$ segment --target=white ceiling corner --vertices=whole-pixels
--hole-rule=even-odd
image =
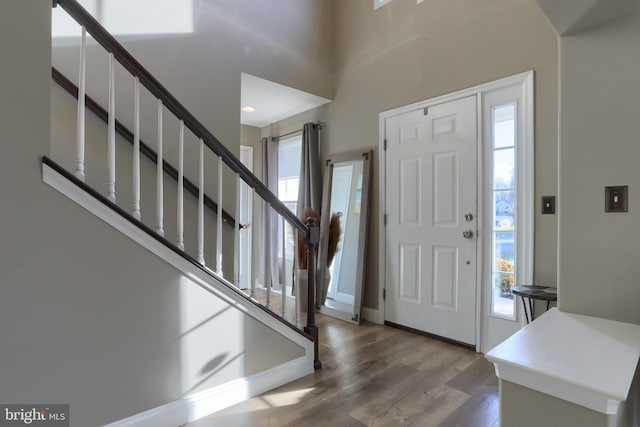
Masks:
[[[603,23],[625,15],[631,8],[636,0],[536,0],[539,6],[545,14],[556,31],[560,36],[574,33],[598,26]]]
[[[331,100],[254,76],[242,72],[241,79],[241,107],[248,106],[254,107],[256,111],[249,113],[241,111],[241,124],[252,126],[260,128],[330,102]]]

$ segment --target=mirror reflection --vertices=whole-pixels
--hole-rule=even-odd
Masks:
[[[320,261],[326,268],[320,270],[319,282],[325,285],[320,288],[324,291],[319,295],[320,311],[326,314],[356,323],[360,323],[364,270],[364,261],[368,215],[368,197],[371,151],[366,152],[348,153],[328,159],[326,165],[322,220],[326,222],[320,229],[330,231],[321,235]],[[330,221],[335,221],[340,220],[339,238],[336,239],[335,226],[329,226]],[[338,247],[334,247],[336,241]]]

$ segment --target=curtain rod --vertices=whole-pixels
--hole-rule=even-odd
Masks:
[[[275,138],[281,138],[298,133],[303,131],[302,127],[301,129],[295,130],[285,134],[274,137]],[[317,126],[321,129],[327,125],[323,122],[319,121],[312,123]]]

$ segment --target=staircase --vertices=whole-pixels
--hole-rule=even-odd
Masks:
[[[172,425],[170,419],[186,422],[309,373],[321,367],[318,355],[318,332],[313,309],[305,315],[300,313],[300,298],[306,298],[308,307],[315,307],[315,251],[318,240],[318,228],[312,218],[303,223],[155,78],[75,0],[54,0],[52,5],[62,7],[82,28],[77,86],[57,70],[52,70],[53,81],[77,99],[77,124],[72,166],[65,167],[48,157],[42,159],[43,181],[156,255],[211,294],[302,348],[303,354],[283,367],[263,370],[252,382],[242,378],[212,390],[208,390],[162,406],[109,425]],[[246,183],[262,201],[264,208],[275,212],[305,239],[310,261],[308,295],[287,296],[285,292],[274,293],[266,278],[272,276],[267,262],[261,286],[241,290],[238,285],[238,246],[240,226],[229,212],[238,211],[238,189],[241,182]],[[87,34],[91,36],[109,55],[109,105],[105,109],[86,93]],[[107,124],[106,161],[100,168],[106,170],[106,182],[98,186],[85,156],[88,145],[96,142],[86,140],[87,112]],[[133,83],[134,123],[131,131],[115,115],[115,68],[129,72]],[[157,128],[154,150],[142,140],[140,120],[143,94],[156,100]],[[129,142],[132,183],[123,199],[116,191],[116,180],[122,168],[116,164],[116,148],[123,140]],[[185,165],[188,158],[196,158],[198,179],[192,181],[186,176],[192,171]],[[165,212],[168,192],[175,201],[175,217]],[[151,195],[144,192],[151,187],[140,178],[151,173],[156,176]],[[215,198],[206,194],[205,189],[211,181],[215,182]],[[184,412],[184,407],[189,407],[189,416],[166,417],[168,413]],[[177,153],[178,163],[175,167],[167,159],[167,153]],[[229,387],[245,390],[225,400],[222,395],[229,396]],[[155,207],[144,210],[145,201],[154,200]],[[224,201],[232,200],[231,209],[224,209]],[[294,303],[293,316],[287,307]],[[225,250],[229,245],[233,248],[229,254]],[[166,129],[176,125],[170,133]],[[176,233],[169,238],[169,230]]]

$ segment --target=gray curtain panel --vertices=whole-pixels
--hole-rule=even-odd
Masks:
[[[278,227],[279,215],[263,200],[261,200],[262,210],[262,246],[262,258],[261,278],[263,286],[271,286],[276,289],[280,289],[280,283],[284,282],[282,279],[283,269],[278,257]],[[267,137],[262,139],[262,170],[263,176],[262,181],[276,196],[278,192],[278,138]]]
[[[299,190],[298,196],[297,215],[300,216],[306,208],[312,208],[319,212],[321,211],[322,189],[322,175],[319,151],[320,138],[319,126],[313,123],[307,123],[303,125],[302,144],[302,149]]]
[[[320,146],[320,130],[319,126],[313,123],[306,123],[303,128],[301,166],[297,210],[298,217],[301,216],[306,208],[312,208],[318,212],[321,212],[322,191],[322,174],[319,150]],[[316,272],[316,306],[323,304],[326,298],[327,291],[323,285],[318,282]],[[305,222],[306,218],[300,218]]]

